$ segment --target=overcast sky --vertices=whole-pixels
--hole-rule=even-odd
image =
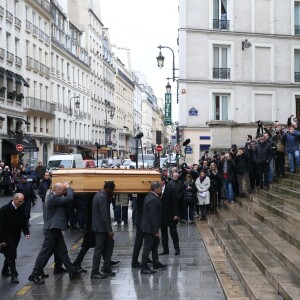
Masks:
[[[175,66],[177,69],[178,49],[177,43],[178,33],[178,0],[153,0],[149,1],[145,0],[101,0],[101,8],[102,12],[101,20],[105,27],[109,28],[110,39],[112,44],[130,49],[132,70],[140,71],[146,75],[147,83],[152,87],[157,98],[164,98],[165,88],[167,81],[166,77],[172,77],[172,52],[168,49],[163,49],[162,53],[165,58],[165,65],[161,70],[157,66],[156,58],[160,52],[157,46],[161,45],[170,47],[174,50],[176,62]],[[176,95],[173,93],[173,122],[178,120],[176,105]],[[172,86],[172,93],[176,92],[176,82],[169,81]]]

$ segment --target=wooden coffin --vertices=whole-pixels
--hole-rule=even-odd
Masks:
[[[103,188],[105,181],[114,181],[115,185],[115,193],[146,193],[150,191],[150,184],[154,181],[160,181],[161,177],[160,173],[154,170],[134,169],[60,169],[52,173],[52,187],[55,183],[62,182],[65,180],[69,182],[75,193],[79,193],[96,192]]]

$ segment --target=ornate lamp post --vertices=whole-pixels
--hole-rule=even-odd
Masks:
[[[76,99],[77,99],[75,102],[75,108],[78,109],[80,108],[80,103],[79,99],[80,97],[79,95],[77,96],[71,97],[69,101],[69,110],[68,115],[71,116],[73,115],[71,105],[71,100]]]

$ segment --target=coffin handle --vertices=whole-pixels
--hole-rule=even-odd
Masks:
[[[153,181],[149,180],[143,180],[142,183],[151,183]]]

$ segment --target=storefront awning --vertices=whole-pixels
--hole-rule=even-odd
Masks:
[[[10,76],[11,80],[13,79],[16,81],[14,82],[22,83],[18,77],[17,78],[16,74],[11,71],[7,70],[6,69],[6,74],[7,72]]]
[[[19,74],[15,74],[19,79],[20,84],[22,81],[24,85],[24,86],[29,87],[29,85],[25,79],[20,75]]]
[[[37,152],[39,151],[39,147],[32,145],[27,142],[23,141],[22,144],[24,148],[23,152]],[[3,141],[5,141],[9,143],[15,147],[17,144],[16,139],[3,139]]]
[[[1,67],[0,68],[0,77],[4,78],[6,74],[5,73],[5,69]]]

